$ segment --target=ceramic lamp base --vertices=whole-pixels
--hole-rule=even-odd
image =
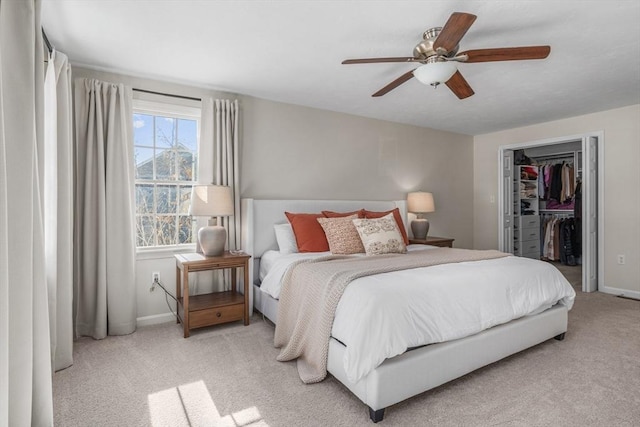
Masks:
[[[420,240],[426,240],[429,228],[429,223],[427,219],[423,218],[417,218],[411,222],[411,228],[414,238]]]
[[[223,254],[226,241],[226,229],[221,226],[207,226],[201,228],[198,232],[198,238],[202,252],[206,256],[219,256]]]

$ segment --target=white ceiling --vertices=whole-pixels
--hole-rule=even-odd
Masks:
[[[475,135],[640,103],[640,1],[327,1],[281,1],[145,0],[131,1],[99,0],[43,0],[42,25],[54,46],[68,55],[72,63],[134,75],[184,83],[272,100],[473,135]],[[475,96],[460,101],[443,85],[435,90],[413,79],[378,99],[370,95],[413,67],[410,63],[341,65],[342,59],[387,56],[412,56],[412,50],[426,29],[443,25],[454,10],[479,16],[460,44],[460,51],[481,48],[540,45],[551,45],[551,54],[544,60],[462,64],[458,68],[475,91]]]

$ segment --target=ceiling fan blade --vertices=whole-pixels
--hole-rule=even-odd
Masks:
[[[467,55],[468,59],[464,62],[468,63],[500,61],[521,60],[542,59],[546,58],[550,52],[550,46],[530,46],[528,47],[513,47],[505,48],[483,49],[471,50],[460,53],[456,56]]]
[[[473,95],[474,93],[473,89],[470,86],[459,71],[455,71],[457,72],[445,83],[450,90],[460,99],[464,99]]]
[[[415,70],[410,70],[381,89],[372,95],[372,97],[379,97],[387,93],[409,80],[413,77],[413,71]]]
[[[471,26],[477,17],[472,14],[458,12],[454,12],[449,18],[434,42],[433,45],[434,50],[443,49],[447,52],[451,51],[455,48]]]
[[[342,61],[342,64],[354,64],[375,63],[401,62],[414,62],[418,60],[413,57],[387,57],[385,58],[373,58],[353,59],[349,59]]]

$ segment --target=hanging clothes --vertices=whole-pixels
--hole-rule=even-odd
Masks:
[[[553,166],[551,177],[550,190],[549,195],[549,199],[553,199],[559,201],[560,201],[562,190],[562,164],[557,164]]]
[[[554,209],[571,210],[574,208],[575,186],[575,172],[573,163],[564,161],[553,164],[544,164],[539,167],[540,172],[538,180],[538,196],[540,200],[546,201],[544,209]]]
[[[539,199],[544,199],[545,197],[545,179],[544,168],[540,168],[539,170],[538,181],[537,190]]]
[[[577,182],[576,186],[574,200],[574,213],[575,229],[576,241],[575,246],[576,256],[580,257],[582,253],[582,229],[581,225],[582,215],[582,201],[581,186],[581,182]]]
[[[576,227],[576,220],[573,218],[561,218],[554,215],[544,216],[541,227],[541,233],[544,237],[541,253],[542,259],[552,261],[559,261],[563,264],[573,266],[577,265],[577,261],[581,254],[579,233]]]
[[[550,196],[550,189],[553,172],[553,166],[549,164],[548,164],[544,166],[544,173],[545,181],[544,186],[545,184],[544,200],[548,200]]]

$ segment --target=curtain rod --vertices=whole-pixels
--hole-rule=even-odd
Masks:
[[[189,100],[197,101],[201,101],[201,98],[190,97],[186,96],[171,94],[153,91],[141,89],[133,88],[134,91],[142,92],[152,94],[172,97]],[[44,42],[48,49],[49,53],[52,53],[54,48],[50,42],[43,27],[41,27],[42,34]]]
[[[134,91],[140,92],[149,93],[153,95],[158,95],[169,96],[175,98],[187,99],[191,101],[202,101],[202,98],[195,98],[190,96],[176,95],[169,93],[156,92],[151,90],[139,89],[133,88]],[[49,38],[45,32],[43,27],[39,27],[42,31],[42,38],[49,51],[49,53],[53,53],[53,46],[49,40]]]
[[[153,91],[135,88],[133,88],[134,91],[146,93],[171,97],[189,100],[198,101],[202,101],[201,98],[192,97],[180,95],[171,94]]]
[[[46,45],[49,52],[50,53],[54,52],[53,51],[53,47],[50,42],[47,36],[43,27],[41,27],[42,35],[43,35],[43,39]]]

